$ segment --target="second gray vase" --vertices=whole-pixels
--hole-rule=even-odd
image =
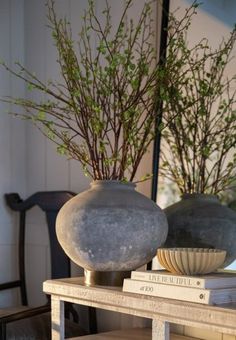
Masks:
[[[232,209],[222,205],[216,196],[203,194],[184,194],[181,201],[178,202],[165,209],[165,212],[168,220],[169,228],[168,236],[164,247],[184,247],[207,248],[215,248],[222,249],[227,251],[226,260],[223,267],[225,267],[231,263],[236,259],[236,214]]]

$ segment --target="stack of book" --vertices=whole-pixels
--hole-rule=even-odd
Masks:
[[[212,305],[227,303],[236,302],[236,273],[230,273],[226,271],[223,271],[205,275],[197,276],[178,275],[170,273],[164,270],[152,270],[148,271],[132,271],[131,278],[124,279],[123,287],[123,291],[147,295],[167,298]]]

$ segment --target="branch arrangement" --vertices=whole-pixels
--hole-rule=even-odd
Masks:
[[[42,102],[23,98],[8,98],[4,100],[25,109],[25,114],[12,113],[17,116],[29,120],[39,128],[43,134],[56,143],[58,152],[81,162],[85,173],[94,179],[121,180],[133,181],[140,163],[149,146],[162,126],[157,126],[159,97],[162,75],[156,56],[156,51],[154,47],[154,31],[152,15],[152,1],[145,2],[139,17],[135,23],[132,19],[127,19],[134,0],[127,0],[116,31],[112,33],[112,21],[109,1],[106,2],[102,20],[98,18],[93,1],[89,0],[88,9],[84,12],[82,29],[79,36],[79,41],[74,41],[72,37],[71,24],[65,19],[57,19],[54,1],[48,0],[47,4],[49,25],[58,53],[58,62],[63,80],[59,82],[55,81],[44,83],[22,65],[18,64],[18,70],[10,69],[4,62],[3,65],[8,71],[25,82],[29,90],[41,92],[46,100]],[[189,17],[195,13],[196,4],[188,10],[180,25],[173,29],[173,38],[178,36],[188,25]]]
[[[47,5],[49,26],[58,52],[58,60],[62,81],[43,82],[33,73],[19,63],[16,70],[10,69],[5,63],[1,64],[11,73],[25,82],[28,89],[44,94],[44,101],[21,98],[7,98],[3,100],[25,109],[25,114],[11,112],[17,116],[29,120],[39,128],[43,134],[56,143],[58,152],[81,162],[85,173],[95,179],[134,181],[138,167],[150,144],[158,133],[162,130],[163,139],[161,156],[162,160],[161,174],[177,183],[181,192],[196,192],[216,194],[228,187],[236,176],[236,151],[235,74],[230,78],[225,77],[225,70],[231,58],[231,52],[235,42],[236,29],[233,30],[228,40],[222,42],[217,50],[212,50],[206,38],[192,47],[187,47],[187,34],[198,5],[195,1],[187,10],[182,19],[178,21],[172,13],[169,18],[167,56],[165,62],[158,63],[153,42],[155,36],[152,14],[152,1],[147,1],[135,23],[128,15],[134,0],[127,0],[115,32],[113,33],[111,13],[108,0],[103,13],[102,21],[98,18],[93,0],[89,0],[88,9],[84,12],[82,29],[78,41],[74,41],[70,23],[65,19],[57,19],[54,1],[48,0]],[[161,124],[159,106],[163,104],[163,119]]]
[[[161,92],[164,105],[164,118],[165,128],[162,133],[163,139],[161,157],[162,162],[161,175],[169,179],[177,184],[181,193],[202,193],[217,194],[227,188],[236,178],[236,77],[234,73],[230,78],[226,77],[226,69],[231,59],[231,52],[235,44],[236,28],[233,29],[228,39],[223,41],[216,50],[212,50],[207,39],[203,39],[192,47],[187,44],[187,29],[173,38],[170,34],[170,40],[165,68],[163,72],[163,79]],[[174,25],[178,25],[177,20],[170,20],[169,35]]]

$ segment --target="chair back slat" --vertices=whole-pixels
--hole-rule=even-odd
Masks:
[[[54,279],[66,277],[71,277],[71,271],[70,260],[65,253],[57,240],[55,226],[57,214],[63,205],[70,199],[76,195],[74,192],[66,191],[41,191],[43,192],[38,192],[30,196],[29,198],[22,200],[18,193],[5,194],[5,199],[8,206],[13,210],[19,212],[19,241],[18,239],[19,277],[17,280],[0,284],[0,290],[18,287],[20,288],[21,298],[23,305],[28,305],[26,288],[25,269],[25,241],[26,215],[27,211],[36,206],[43,210],[46,216],[49,239],[51,260],[51,278]],[[90,334],[98,332],[97,331],[96,309],[92,307],[88,307],[88,317]],[[73,321],[78,322],[78,315],[72,304],[66,303],[65,306],[65,316],[67,317],[72,316]],[[0,324],[0,339],[5,339],[6,323],[2,321]]]
[[[55,228],[56,218],[59,211],[64,204],[76,194],[69,191],[46,191],[44,192],[37,192],[25,200],[22,200],[18,193],[14,193],[6,194],[5,197],[7,205],[13,210],[19,212],[20,215],[19,222],[18,259],[19,259],[18,267],[19,265],[19,280],[4,283],[0,285],[0,290],[12,288],[13,287],[20,287],[22,305],[28,305],[25,274],[25,239],[26,217],[26,212],[35,206],[37,206],[46,213],[46,218],[50,245],[51,267],[51,278],[54,279],[66,277],[70,277],[71,275],[70,261],[57,240]]]

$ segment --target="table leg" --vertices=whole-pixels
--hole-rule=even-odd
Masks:
[[[61,301],[59,297],[57,296],[52,295],[51,298],[51,318],[52,336],[52,340],[64,340],[64,301]]]
[[[165,321],[162,321],[157,319],[153,319],[152,322],[152,340],[170,340],[170,334],[169,323]]]

